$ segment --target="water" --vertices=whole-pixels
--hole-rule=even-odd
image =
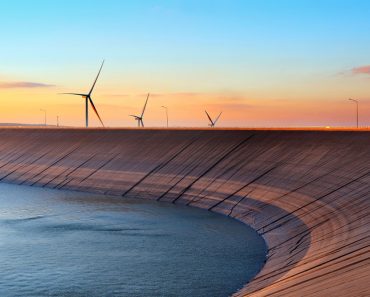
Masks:
[[[174,296],[228,296],[240,288],[260,270],[265,258],[265,246],[263,241],[251,228],[229,218],[202,210],[176,205],[71,192],[4,184],[0,184],[0,296]]]

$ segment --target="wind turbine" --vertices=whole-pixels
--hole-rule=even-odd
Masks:
[[[214,127],[216,124],[222,113],[221,111],[220,113],[215,120],[214,122],[208,113],[207,113],[206,109],[205,112],[210,122],[209,126],[212,127]]]
[[[88,127],[88,105],[90,101],[91,106],[93,109],[98,118],[104,128],[104,125],[94,104],[92,100],[91,95],[92,93],[99,76],[101,71],[104,64],[104,59],[103,61],[100,68],[96,78],[88,94],[76,93],[61,93],[63,94],[67,94],[80,96],[83,98],[85,98],[85,111],[86,123],[86,127]]]
[[[145,104],[144,105],[141,115],[141,116],[134,115],[130,115],[130,116],[135,118],[135,119],[138,123],[138,127],[144,127],[143,118],[143,117],[147,104],[150,94],[148,93]]]

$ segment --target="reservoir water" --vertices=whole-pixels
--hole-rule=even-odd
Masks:
[[[170,204],[81,193],[5,184],[0,184],[0,296],[174,296],[228,296],[238,290],[260,270],[264,263],[266,251],[264,240],[249,227],[237,221],[224,216],[198,209]]]

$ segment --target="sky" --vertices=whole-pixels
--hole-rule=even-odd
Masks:
[[[207,125],[206,110],[214,117],[223,110],[218,126],[234,127],[351,126],[355,125],[355,103],[347,99],[352,97],[360,101],[360,126],[370,126],[370,1],[362,0],[156,0],[129,1],[115,0],[11,1],[0,0],[0,122],[42,123],[44,115],[40,109],[46,109],[48,124],[55,124],[58,115],[62,125],[84,126],[84,100],[80,97],[58,94],[65,92],[88,92],[104,58],[105,63],[93,93],[92,98],[106,126],[115,127],[129,127],[137,125],[130,114],[140,114],[147,94],[151,93],[144,119],[146,126],[163,126],[166,122],[164,106],[168,107],[170,126],[202,127]],[[100,126],[97,117],[90,111],[91,126]]]

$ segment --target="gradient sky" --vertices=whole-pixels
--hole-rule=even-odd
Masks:
[[[149,101],[145,122],[147,126],[159,126],[165,124],[165,114],[162,105],[168,106],[171,126],[203,126],[207,124],[204,108],[214,115],[223,110],[219,126],[347,126],[355,124],[355,105],[346,99],[352,97],[360,100],[360,125],[370,126],[370,1],[342,0],[213,0],[82,1],[20,1],[0,1],[0,25],[1,29],[0,56],[0,122],[41,123],[43,118],[40,108],[48,109],[48,124],[54,124],[58,114],[63,125],[84,125],[84,101],[80,97],[56,95],[60,92],[88,92],[102,60],[107,60],[93,95],[94,102],[107,126],[135,126],[135,121],[127,115],[140,112],[147,92],[154,94]],[[95,115],[91,114],[91,125],[99,125]]]

